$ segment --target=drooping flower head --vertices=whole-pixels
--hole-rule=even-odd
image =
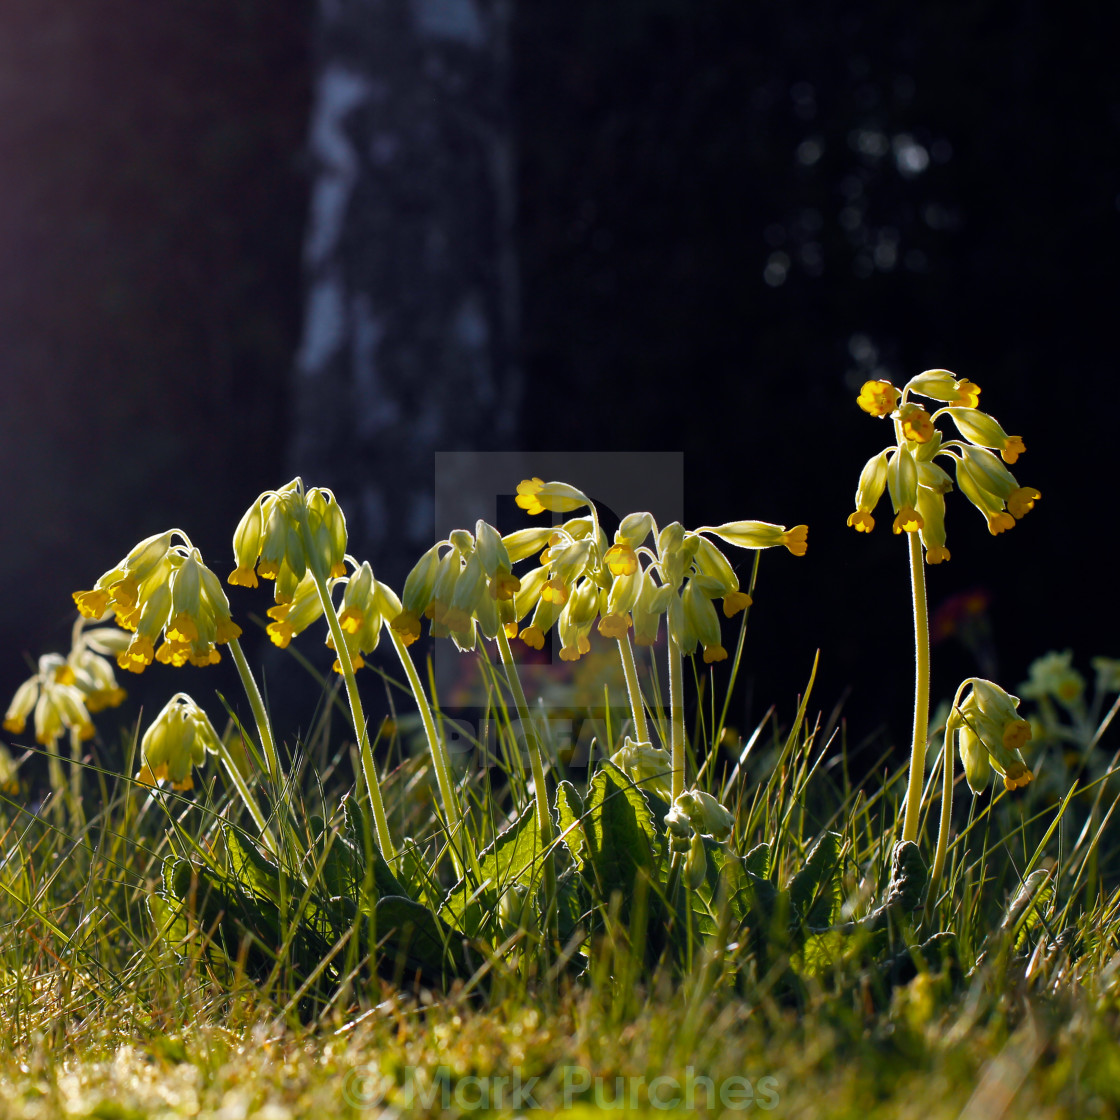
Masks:
[[[500,627],[516,627],[518,598],[522,590],[522,580],[512,573],[513,560],[502,537],[491,525],[480,519],[473,532],[456,530],[430,548],[419,560],[406,579],[400,603],[388,617],[389,624],[407,646],[420,637],[422,618],[430,620],[430,633],[436,637],[450,637],[461,650],[475,649],[480,632],[485,639],[494,639]],[[543,544],[548,537],[541,537],[535,544]]]
[[[757,521],[739,521],[689,532],[676,521],[660,530],[650,512],[636,512],[623,517],[611,543],[601,530],[594,504],[576,487],[532,479],[518,485],[518,504],[530,511],[549,509],[569,512],[585,504],[588,513],[553,527],[536,567],[521,577],[521,588],[514,600],[514,624],[509,629],[534,649],[542,649],[545,635],[554,624],[561,639],[561,659],[574,661],[590,649],[589,633],[597,617],[599,635],[618,640],[628,639],[631,630],[638,645],[656,642],[661,616],[667,614],[672,635],[687,654],[702,646],[706,664],[726,658],[713,601],[722,598],[724,615],[730,618],[750,605],[750,595],[741,589],[734,568],[712,538],[750,550],[783,546],[796,556],[806,553],[807,526],[792,527]],[[545,537],[528,538],[523,530],[504,539],[515,559],[530,555]],[[518,631],[519,624],[532,611],[531,624]]]
[[[228,600],[217,576],[203,562],[200,554],[183,531],[175,529],[142,540],[118,565],[101,576],[92,590],[75,592],[73,597],[81,615],[93,619],[113,616],[120,627],[133,633],[133,638],[116,655],[118,667],[139,674],[156,659],[165,664],[206,666],[221,660],[216,645],[227,643],[241,635],[240,627],[232,621]],[[155,648],[162,635],[163,644]]]
[[[299,584],[309,567],[323,579],[343,577],[346,573],[345,557],[347,538],[345,517],[332,492],[324,487],[305,490],[302,479],[298,477],[276,491],[265,491],[249,506],[235,531],[233,545],[236,567],[227,579],[231,585],[258,587],[258,576],[275,581],[275,599],[278,604],[291,602]]]
[[[173,789],[183,791],[193,788],[192,768],[203,764],[207,753],[217,753],[219,749],[218,736],[205,713],[186,693],[175,693],[145,732],[141,741],[142,766],[136,780],[148,786],[167,781]]]
[[[979,678],[970,678],[963,683],[958,695],[968,686],[969,692],[956,703],[946,723],[946,750],[951,750],[955,736],[968,783],[974,793],[981,793],[989,783],[992,768],[1001,776],[1007,789],[1012,790],[1027,785],[1034,777],[1024,760],[1021,750],[1032,736],[1030,723],[1018,714],[1019,698],[1011,695],[993,682]]]
[[[977,409],[981,389],[968,379],[959,379],[947,370],[928,370],[912,379],[899,391],[886,381],[865,382],[856,401],[863,410],[880,417],[890,415],[894,421],[895,443],[867,461],[861,473],[853,512],[846,523],[858,532],[872,532],[875,522],[873,511],[887,489],[895,514],[891,527],[896,534],[920,533],[927,564],[938,564],[951,558],[946,544],[944,495],[953,488],[953,479],[935,460],[947,460],[953,464],[956,486],[983,515],[993,536],[1007,531],[1032,508],[1041,495],[1037,489],[1020,486],[1004,464],[1013,464],[1026,448],[1019,436],[1009,436],[991,416]],[[949,417],[961,438],[945,440],[935,421]],[[910,398],[916,394],[944,404],[931,413]]]
[[[20,734],[25,730],[27,716],[33,713],[36,741],[52,749],[65,731],[80,740],[90,739],[95,733],[91,716],[104,709],[119,706],[127,694],[117,683],[112,665],[106,655],[116,653],[128,643],[128,635],[112,627],[88,629],[80,618],[73,627],[71,651],[66,658],[54,652],[40,657],[36,672],[18,688],[5,715],[2,727],[13,734]]]

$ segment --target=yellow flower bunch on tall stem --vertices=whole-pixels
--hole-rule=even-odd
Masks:
[[[236,567],[229,577],[230,584],[255,587],[259,577],[275,580],[275,598],[278,608],[291,607],[306,577],[313,581],[329,630],[346,691],[379,848],[387,861],[396,858],[396,849],[390,832],[357,684],[351,650],[330,593],[328,579],[345,577],[347,532],[344,515],[334,495],[325,488],[306,489],[298,476],[279,490],[262,492],[246,511],[236,529],[233,543]],[[291,616],[281,611],[285,622]]]
[[[925,370],[899,390],[886,379],[865,382],[856,400],[860,408],[874,417],[892,418],[895,442],[866,462],[856,491],[855,510],[846,523],[858,532],[871,532],[876,522],[872,513],[886,490],[894,509],[893,532],[907,534],[915,637],[915,699],[910,765],[902,838],[913,842],[917,837],[928,730],[930,662],[928,609],[924,563],[938,564],[951,559],[946,543],[944,495],[953,488],[953,478],[935,461],[939,458],[954,466],[956,486],[983,515],[993,536],[1013,528],[1041,496],[1037,489],[1020,486],[1005,464],[1014,464],[1026,448],[1020,436],[1008,435],[992,416],[977,409],[981,389],[968,379],[959,379],[947,370]],[[960,438],[946,440],[935,424],[941,417],[951,419]],[[924,397],[942,404],[931,413],[911,396]]]

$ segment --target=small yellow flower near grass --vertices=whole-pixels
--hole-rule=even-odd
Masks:
[[[220,749],[218,737],[205,712],[186,693],[176,693],[163,708],[143,735],[141,742],[142,767],[137,776],[137,781],[150,787],[166,781],[174,790],[185,791],[193,788],[192,768],[202,765],[207,753],[218,753]]]
[[[946,721],[943,756],[943,783],[941,815],[937,846],[931,873],[931,893],[939,880],[945,864],[952,810],[954,778],[954,743],[960,756],[968,784],[974,795],[984,792],[989,786],[993,769],[1001,778],[1005,789],[1014,791],[1028,785],[1035,777],[1023,758],[1022,749],[1032,737],[1031,723],[1018,714],[1019,698],[1008,693],[996,683],[982,678],[967,678],[959,687]]]

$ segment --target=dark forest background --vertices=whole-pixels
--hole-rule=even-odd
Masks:
[[[963,592],[983,592],[988,647],[950,635],[934,650],[934,697],[982,667],[1013,689],[1039,653],[1072,646],[1083,669],[1094,654],[1120,655],[1114,582],[1114,334],[1120,189],[1120,78],[1111,41],[1067,6],[981,1],[969,5],[522,0],[511,9],[508,96],[516,162],[520,415],[509,448],[567,451],[683,451],[687,525],[747,517],[811,525],[808,556],[765,555],[747,649],[746,689],[735,708],[740,726],[773,703],[789,713],[818,646],[823,652],[816,707],[844,704],[851,740],[907,741],[911,636],[905,551],[883,520],[869,539],[844,528],[861,464],[888,436],[853,404],[862,380],[944,366],[981,384],[985,406],[1029,448],[1014,470],[1044,498],[1016,531],[991,539],[975,509],[949,496],[950,563],[930,571],[931,608],[946,612]],[[34,656],[68,644],[71,590],[88,585],[141,537],[174,524],[184,527],[216,569],[225,569],[233,525],[252,497],[303,469],[291,456],[301,416],[291,405],[306,293],[301,254],[313,175],[307,140],[318,52],[314,9],[306,0],[127,4],[120,0],[6,0],[0,16],[0,462],[4,487],[0,557],[0,682],[5,703]],[[183,687],[207,702],[213,686],[194,670],[150,670],[158,696]],[[395,528],[366,526],[386,574],[399,584],[408,558],[385,553]],[[347,489],[344,447],[333,476],[307,481]]]

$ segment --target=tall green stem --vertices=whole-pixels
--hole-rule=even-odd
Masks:
[[[552,823],[549,810],[543,758],[540,744],[504,627],[499,626],[497,636],[499,650],[509,685],[515,701],[527,744],[535,790],[536,814],[538,829],[545,855],[544,860],[545,912],[548,916],[547,923],[551,928],[555,924],[556,876],[554,854],[550,849],[553,838]]]
[[[671,789],[673,801],[684,792],[685,778],[685,732],[683,698],[683,667],[681,649],[670,633],[668,639],[668,660],[670,695],[671,745],[671,764],[672,768]]]
[[[279,857],[281,853],[274,836],[269,828],[263,812],[253,796],[236,762],[231,755],[225,742],[219,736],[218,741],[220,759],[241,799],[257,827],[263,841],[273,855]]]
[[[269,777],[277,791],[282,790],[285,780],[275,743],[268,715],[259,689],[238,640],[233,638],[228,644],[236,666],[256,724]]]
[[[404,641],[397,632],[386,627],[406,675],[416,703],[427,739],[434,766],[450,837],[452,854],[457,873],[462,877],[465,867],[461,853],[466,852],[477,877],[482,878],[475,851],[463,829],[463,816],[451,776],[451,770],[445,744],[438,734],[433,714],[421,681]]]
[[[954,793],[955,766],[954,747],[954,730],[957,726],[958,708],[962,692],[971,684],[974,678],[968,678],[959,686],[947,719],[944,741],[943,780],[942,802],[937,845],[931,873],[927,898],[931,903],[945,865]]]
[[[651,743],[637,672],[635,660],[628,633],[617,639],[633,718],[635,737],[639,743]]]
[[[943,763],[943,783],[941,811],[936,851],[929,882],[928,899],[932,903],[943,871],[946,857],[953,800],[954,776],[954,751],[950,736],[947,732],[945,743]]]
[[[928,612],[923,555],[919,533],[908,533],[915,639],[915,702],[909,778],[902,839],[916,842],[918,830],[928,728],[930,669]]]
[[[368,730],[349,651],[325,578],[312,560],[307,567],[314,580],[326,617],[345,684],[354,729],[359,745],[359,755],[366,789],[373,815],[378,844],[384,858],[388,861],[395,860],[397,853],[390,832],[368,734]],[[309,560],[312,553],[310,539],[304,543],[308,548]]]

